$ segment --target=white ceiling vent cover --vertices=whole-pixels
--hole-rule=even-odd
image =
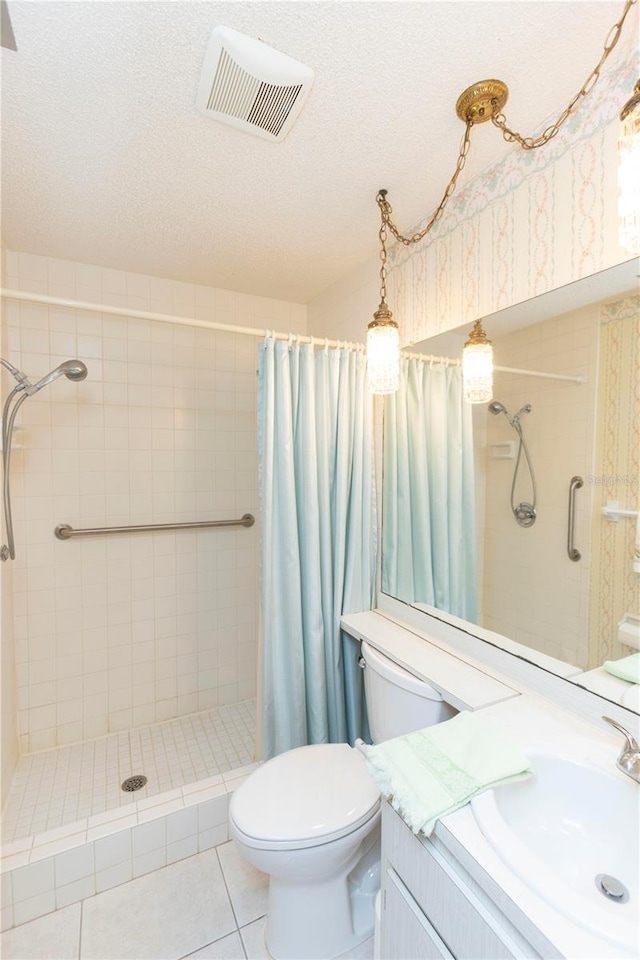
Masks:
[[[312,69],[259,41],[223,25],[213,29],[206,51],[195,106],[204,115],[256,136],[276,142],[284,139],[295,121],[310,91],[314,77]]]

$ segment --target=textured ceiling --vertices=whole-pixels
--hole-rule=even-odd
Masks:
[[[398,224],[408,229],[435,207],[452,172],[463,129],[453,110],[459,92],[480,78],[499,77],[510,85],[510,99],[505,110],[510,124],[526,134],[568,102],[598,60],[607,31],[622,10],[622,0],[586,2],[460,0],[285,2],[154,2],[14,2],[8,1],[19,51],[3,50],[2,135],[2,238],[10,248],[301,302],[306,302],[376,252],[378,225],[376,189],[387,186]],[[220,23],[257,37],[315,69],[315,82],[309,98],[286,141],[274,145],[197,115],[193,103],[203,56],[211,29]],[[461,185],[510,149],[489,124],[473,130],[471,153]],[[631,28],[611,59],[618,63],[630,45]]]

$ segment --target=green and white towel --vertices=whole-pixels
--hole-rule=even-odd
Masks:
[[[527,758],[513,741],[498,731],[492,724],[469,712],[461,712],[450,720],[376,745],[363,747],[368,768],[380,790],[415,833],[422,832],[428,835],[433,831],[437,819],[461,807],[479,793],[496,785],[526,779],[533,771]]]
[[[640,684],[640,653],[636,653],[616,661],[606,661],[603,668],[612,675],[632,683]]]

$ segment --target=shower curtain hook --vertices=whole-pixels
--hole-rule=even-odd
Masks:
[[[328,354],[329,345],[329,341],[328,338],[325,338],[324,343],[324,353],[327,354]]]

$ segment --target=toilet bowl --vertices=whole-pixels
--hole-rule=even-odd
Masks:
[[[232,796],[229,813],[230,832],[247,860],[270,877],[266,938],[268,952],[279,960],[303,960],[336,957],[370,935],[369,917],[379,882],[379,838],[380,796],[361,755],[346,744],[322,745],[295,748],[263,764]]]
[[[247,860],[270,877],[265,941],[270,955],[277,960],[333,960],[373,936],[374,901],[380,885],[379,837],[380,792],[367,771],[362,753],[346,744],[322,744],[295,748],[264,763],[232,795],[229,811],[230,833]],[[457,712],[444,701],[439,693],[363,642],[367,707],[375,743],[452,717]]]

